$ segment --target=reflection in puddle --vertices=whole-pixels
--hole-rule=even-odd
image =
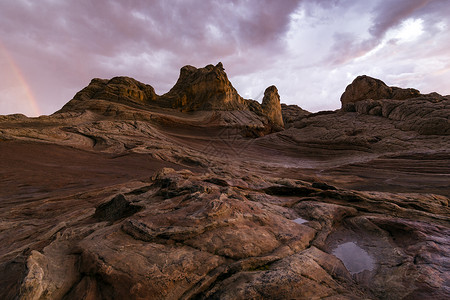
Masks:
[[[339,258],[343,263],[347,269],[351,274],[355,274],[367,270],[371,271],[374,267],[374,260],[368,254],[368,253],[353,242],[348,242],[340,245],[333,250],[332,254]]]
[[[293,221],[299,224],[302,224],[307,222],[309,221],[302,218],[296,218],[298,219],[294,219]]]

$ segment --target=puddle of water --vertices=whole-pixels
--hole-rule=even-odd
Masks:
[[[296,218],[298,219],[294,219],[293,221],[299,224],[302,224],[307,222],[309,221],[302,218]]]
[[[336,247],[332,252],[332,254],[339,258],[347,269],[352,275],[367,270],[372,271],[374,268],[374,261],[372,257],[370,257],[368,253],[353,242],[346,242]]]

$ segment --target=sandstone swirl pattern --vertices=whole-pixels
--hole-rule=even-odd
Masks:
[[[0,117],[0,299],[386,299],[448,299],[450,295],[449,183],[450,173],[450,97],[434,93],[425,95],[416,90],[390,87],[377,79],[361,76],[348,86],[341,99],[342,110],[311,113],[296,106],[281,104],[276,86],[267,87],[262,103],[241,97],[229,81],[221,63],[200,68],[185,65],[175,86],[164,95],[157,95],[152,87],[130,78],[95,79],[54,115],[29,118],[19,114]],[[353,272],[345,258],[334,256],[341,245],[353,245],[355,261],[368,254],[371,264]]]

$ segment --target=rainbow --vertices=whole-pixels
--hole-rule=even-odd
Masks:
[[[32,92],[30,86],[28,85],[26,80],[19,67],[3,45],[0,40],[0,54],[5,57],[8,64],[13,74],[25,93],[30,109],[31,107],[31,113],[35,116],[43,115],[42,114],[35,97]]]

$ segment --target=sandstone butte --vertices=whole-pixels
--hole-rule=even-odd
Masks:
[[[341,98],[342,106],[340,110],[311,113],[293,105],[281,104],[276,86],[267,87],[262,103],[242,98],[229,81],[221,63],[200,68],[184,66],[173,89],[163,95],[157,95],[152,87],[130,78],[94,79],[60,110],[49,116],[30,118],[17,114],[0,117],[0,299],[450,299],[449,179],[450,175],[450,96],[388,86],[380,80],[360,75],[347,87]]]

